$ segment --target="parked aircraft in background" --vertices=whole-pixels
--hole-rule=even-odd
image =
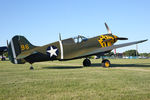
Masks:
[[[12,38],[8,45],[8,53],[10,61],[15,64],[23,64],[26,62],[30,63],[31,65],[30,69],[33,69],[32,64],[36,62],[49,61],[57,60],[62,61],[71,60],[76,59],[85,58],[83,62],[83,66],[90,66],[91,64],[90,58],[89,60],[88,58],[89,56],[96,55],[103,55],[110,52],[114,49],[123,47],[135,44],[141,43],[146,41],[148,40],[143,40],[126,43],[115,45],[113,44],[119,40],[128,40],[128,38],[120,37],[117,36],[112,34],[111,30],[109,28],[105,22],[105,25],[108,32],[107,34],[102,35],[91,38],[87,38],[83,36],[78,35],[78,36],[74,38],[70,38],[62,40],[61,39],[61,35],[59,41],[42,46],[35,46],[30,43],[24,36],[17,35]],[[105,67],[110,67],[110,61],[107,59],[103,59],[102,62],[102,66]]]
[[[1,60],[3,61],[6,60],[4,56],[3,55],[6,51],[7,53],[7,47],[6,46],[2,46],[1,48],[0,46],[0,55],[2,56]]]

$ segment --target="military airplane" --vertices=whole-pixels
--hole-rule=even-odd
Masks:
[[[30,63],[31,65],[30,69],[34,69],[33,68],[32,64],[36,62],[49,61],[57,60],[62,61],[77,59],[81,58],[85,58],[83,62],[83,66],[90,66],[91,64],[90,58],[89,60],[88,58],[89,56],[96,55],[103,55],[110,52],[114,49],[123,47],[135,44],[141,43],[146,41],[148,40],[143,40],[126,43],[115,45],[113,44],[119,40],[128,40],[128,38],[120,37],[115,36],[117,35],[113,35],[107,24],[105,23],[106,28],[108,32],[107,34],[102,35],[91,38],[87,38],[83,36],[80,36],[80,35],[74,38],[70,38],[62,40],[61,41],[61,37],[59,34],[59,41],[42,46],[35,46],[30,43],[24,36],[17,35],[12,38],[8,45],[8,53],[10,61],[15,64],[23,64],[26,62]],[[103,59],[102,62],[102,66],[107,68],[110,67],[110,61],[107,59]]]
[[[7,59],[2,55],[6,52],[7,52],[7,47],[6,46],[2,46],[1,48],[0,46],[0,55],[2,56],[1,60],[3,61]]]

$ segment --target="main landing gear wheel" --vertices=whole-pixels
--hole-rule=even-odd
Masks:
[[[6,60],[3,56],[1,59],[1,61],[5,61]]]
[[[83,62],[83,66],[91,66],[91,61],[90,60],[86,58]]]
[[[109,68],[111,64],[109,60],[108,59],[104,59],[102,62],[102,67],[107,68]]]

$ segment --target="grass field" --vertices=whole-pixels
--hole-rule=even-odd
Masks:
[[[139,59],[135,60],[123,59],[110,59],[112,64],[112,68],[104,68],[100,67],[101,59],[92,60],[92,66],[88,67],[82,67],[82,59],[78,60],[63,62],[57,62],[59,61],[49,62],[35,63],[34,66],[35,70],[29,70],[29,64],[20,65],[16,65],[12,64],[8,61],[0,62],[0,100],[150,100],[150,59]]]

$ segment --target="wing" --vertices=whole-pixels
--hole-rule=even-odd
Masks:
[[[114,49],[128,46],[140,43],[147,41],[148,39],[147,40],[143,40],[137,41],[126,43],[115,45],[110,46],[108,47],[100,48],[88,53],[84,54],[84,56],[92,55],[97,54],[104,52],[110,51]]]

